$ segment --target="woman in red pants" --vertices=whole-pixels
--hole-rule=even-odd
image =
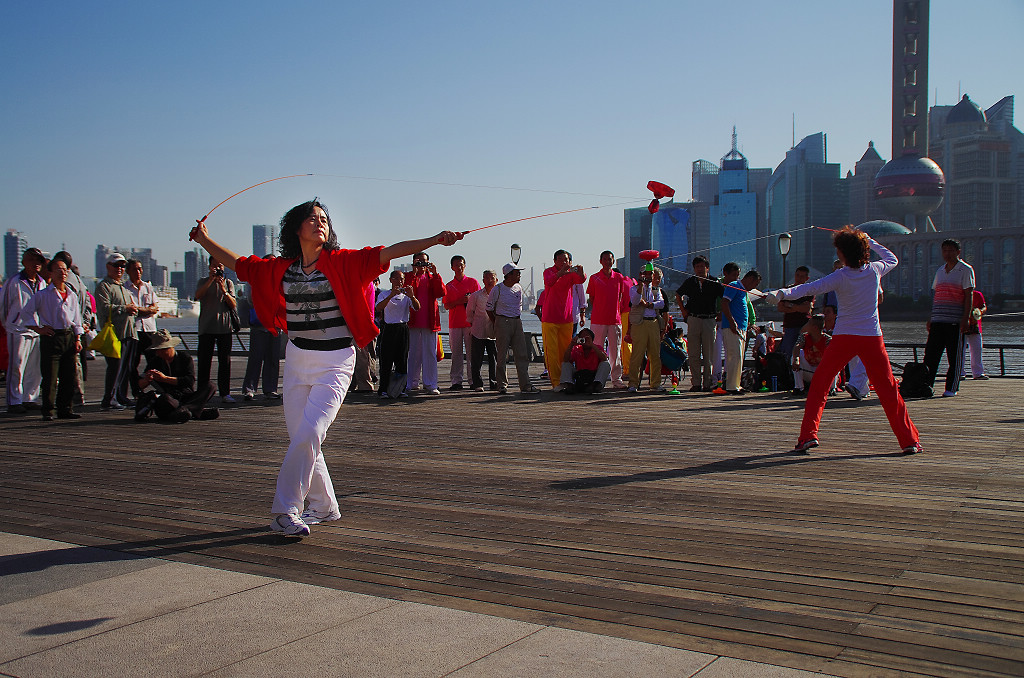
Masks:
[[[893,253],[863,232],[848,226],[835,233],[833,241],[841,267],[819,280],[779,290],[773,294],[779,299],[798,298],[835,291],[840,309],[830,342],[816,371],[820,377],[811,382],[798,442],[793,451],[807,454],[810,449],[818,446],[818,428],[827,397],[829,385],[842,368],[855,356],[861,359],[900,446],[906,455],[922,452],[918,431],[911,420],[891,369],[878,318],[878,297],[880,278],[894,268],[899,262]],[[879,255],[880,261],[869,262],[871,250]]]

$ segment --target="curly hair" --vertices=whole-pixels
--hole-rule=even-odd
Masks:
[[[279,223],[279,249],[283,258],[297,258],[301,256],[301,249],[298,234],[302,224],[312,213],[315,207],[320,207],[326,215],[329,227],[328,238],[322,247],[327,250],[337,250],[339,246],[336,233],[327,208],[317,198],[291,208],[281,219]]]
[[[835,233],[833,240],[834,247],[843,254],[847,266],[857,269],[869,262],[870,256],[869,238],[866,233],[858,230],[851,225],[847,225]]]

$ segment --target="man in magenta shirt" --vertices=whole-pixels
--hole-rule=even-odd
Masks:
[[[449,337],[451,353],[450,390],[461,390],[463,386],[464,363],[470,352],[471,340],[470,328],[472,324],[467,320],[466,310],[470,294],[479,290],[481,286],[475,278],[464,276],[465,258],[459,255],[451,257],[451,268],[455,275],[452,281],[446,283],[443,304],[448,311]]]
[[[560,382],[562,357],[571,342],[574,320],[572,310],[572,289],[574,285],[586,282],[583,266],[570,266],[570,257],[566,251],[559,249],[554,254],[554,265],[544,271],[545,296],[541,315],[545,362],[552,386],[557,388]]]
[[[591,327],[595,336],[594,344],[604,350],[607,339],[607,353],[611,368],[611,378],[614,387],[621,387],[621,365],[619,361],[619,349],[622,339],[621,310],[626,278],[620,273],[612,270],[615,255],[610,251],[605,251],[600,255],[601,271],[590,276],[587,286],[588,304],[591,311]]]
[[[418,387],[422,373],[423,388],[429,393],[438,395],[437,350],[437,341],[440,328],[440,316],[437,301],[445,295],[445,286],[433,263],[429,262],[429,256],[424,252],[419,252],[413,256],[413,271],[406,273],[405,285],[412,287],[414,295],[420,304],[420,308],[410,313],[409,327],[410,331],[410,342],[408,364],[408,383],[410,392]]]

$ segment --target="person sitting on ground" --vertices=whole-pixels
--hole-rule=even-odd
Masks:
[[[611,371],[610,361],[605,351],[594,343],[595,334],[590,328],[581,328],[573,343],[564,353],[561,367],[560,388],[561,393],[596,393],[602,390],[610,377]]]
[[[821,314],[815,314],[805,325],[802,329],[802,333],[797,339],[792,352],[792,367],[794,379],[794,386],[793,395],[806,395],[806,385],[811,382],[818,366],[821,362],[824,352],[830,341],[831,337],[824,333],[825,321],[825,316]],[[829,390],[830,395],[835,395],[835,384],[833,383]]]
[[[137,402],[135,419],[142,422],[154,411],[160,420],[175,423],[183,423],[193,419],[216,419],[219,415],[218,409],[205,407],[216,391],[216,386],[209,380],[197,390],[193,359],[187,352],[174,350],[181,340],[165,329],[160,329],[154,335],[150,349],[152,357],[148,359],[145,373],[138,379],[138,388],[143,391]],[[154,390],[146,391],[152,385]]]

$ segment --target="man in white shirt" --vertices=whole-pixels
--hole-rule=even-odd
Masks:
[[[507,368],[508,347],[512,348],[521,393],[536,393],[540,390],[531,385],[528,372],[529,364],[527,344],[520,315],[522,311],[522,289],[519,284],[522,269],[510,263],[503,266],[503,282],[494,286],[487,300],[486,311],[494,325],[497,358],[496,379],[499,393],[506,394],[508,385]]]
[[[487,299],[497,283],[497,277],[494,271],[484,270],[482,278],[485,287],[470,294],[466,309],[466,318],[470,325],[471,342],[470,361],[471,385],[475,392],[484,392],[481,370],[486,350],[488,362],[489,385],[492,390],[496,388],[495,375],[497,349],[495,342],[494,324],[486,311]]]
[[[77,354],[81,349],[81,336],[84,332],[78,297],[66,283],[69,271],[64,261],[56,258],[50,262],[51,284],[34,295],[22,308],[22,318],[26,325],[40,335],[40,359],[42,383],[42,417],[44,421],[52,421],[55,402],[59,419],[77,419],[82,416],[72,411],[76,371],[75,366]]]
[[[22,310],[32,297],[46,285],[40,274],[44,261],[41,251],[33,247],[25,250],[22,258],[23,270],[6,281],[0,292],[0,312],[7,335],[9,355],[6,379],[7,413],[22,414],[26,412],[28,403],[34,405],[39,402],[41,381],[39,349],[39,335],[28,327],[29,319],[22,316]]]
[[[410,345],[410,333],[408,325],[411,311],[420,309],[420,302],[412,293],[412,287],[404,285],[404,273],[396,269],[390,273],[391,290],[380,289],[377,293],[375,311],[382,316],[383,322],[378,342],[379,374],[378,394],[381,399],[404,396],[408,369],[408,357]],[[393,389],[391,383],[396,380],[401,381]]]

